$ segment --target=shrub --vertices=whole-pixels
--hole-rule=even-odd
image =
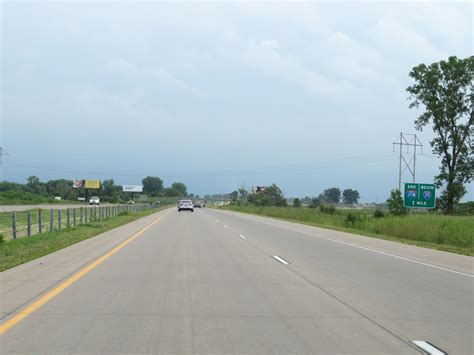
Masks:
[[[376,209],[373,213],[373,217],[376,218],[382,218],[386,215],[385,214],[382,210],[378,209]]]
[[[407,214],[407,210],[403,205],[403,198],[401,193],[400,190],[396,189],[391,191],[391,195],[390,196],[387,200],[389,211],[390,213],[394,215],[403,216]]]
[[[463,203],[459,203],[459,204],[455,206],[454,213],[458,215],[474,215],[474,201],[468,201],[470,202]]]
[[[3,234],[0,234],[0,244],[4,242],[5,242],[5,240]]]
[[[335,207],[330,205],[329,206],[325,205],[320,205],[319,208],[322,213],[330,214],[334,214],[336,211]]]
[[[293,207],[299,208],[300,206],[301,208],[301,200],[299,198],[295,198],[293,201]]]
[[[320,206],[321,204],[321,200],[319,198],[315,197],[311,199],[313,200],[312,201],[311,204],[307,207],[312,208],[316,208]]]
[[[359,215],[351,213],[349,213],[346,217],[345,221],[347,224],[351,224],[354,225],[355,223],[360,221],[361,219]]]

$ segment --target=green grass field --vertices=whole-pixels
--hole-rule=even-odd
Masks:
[[[233,206],[229,205],[221,208],[236,211],[260,215],[302,223],[325,228],[338,230],[406,243],[468,255],[474,255],[474,216],[450,216],[434,214],[416,213],[403,217],[387,215],[381,218],[374,218],[372,210],[346,210],[338,209],[335,214],[321,213],[318,209],[282,207]],[[357,217],[348,217],[349,214]]]
[[[163,207],[137,212],[126,212],[116,217],[111,218],[104,221],[96,221],[69,228],[62,231],[49,232],[27,238],[22,238],[15,240],[5,241],[0,243],[0,272],[29,261],[51,253],[81,241],[92,237],[112,229],[149,215],[170,206],[161,206]]]
[[[17,234],[18,238],[26,237],[27,233],[28,215],[31,212],[32,220],[32,235],[38,234],[39,230],[38,212],[39,208],[26,211],[21,211],[16,213],[17,223]],[[12,239],[12,212],[0,212],[0,235],[3,235],[4,239],[8,240]],[[83,220],[85,221],[86,216],[85,215],[87,212],[87,221],[100,218],[99,211],[96,207],[83,206],[79,205],[76,208],[76,224],[80,224],[80,210],[82,207],[83,213]],[[49,231],[50,227],[51,208],[44,208],[42,211],[42,218],[43,232]],[[58,209],[53,209],[53,228],[58,229]],[[67,214],[66,209],[61,209],[62,217],[62,228],[67,227]],[[73,211],[71,207],[70,212],[70,225],[73,225]]]

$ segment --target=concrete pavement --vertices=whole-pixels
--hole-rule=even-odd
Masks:
[[[278,221],[213,210],[203,209],[192,213],[172,212],[80,278],[0,336],[0,353],[235,353],[262,354],[266,353],[383,354],[401,354],[422,353],[410,341],[426,340],[453,354],[471,354],[473,349],[473,278],[469,276],[467,260],[442,258],[441,269],[331,240],[311,236],[308,230],[301,231],[299,225],[283,225]],[[99,236],[1,274],[1,324],[17,314],[35,299],[39,299],[99,256],[168,211],[164,211],[105,235]],[[391,246],[383,243],[379,246],[384,253]]]

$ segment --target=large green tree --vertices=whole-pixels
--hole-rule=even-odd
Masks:
[[[342,193],[342,197],[344,204],[357,204],[360,197],[360,195],[358,191],[357,190],[349,189],[345,189]]]
[[[415,125],[418,130],[422,130],[426,126],[431,125],[436,137],[430,142],[434,153],[438,155],[441,159],[440,173],[435,177],[435,182],[438,187],[444,186],[443,198],[445,202],[445,213],[452,213],[455,205],[466,192],[464,185],[472,180],[474,172],[474,130],[473,126],[474,122],[474,56],[462,59],[453,56],[446,61],[442,61],[429,65],[421,64],[413,68],[409,75],[416,83],[406,89],[410,94],[410,108],[418,108],[423,104],[425,111],[415,120]]]
[[[186,185],[180,182],[176,182],[172,184],[171,187],[172,188],[178,192],[178,196],[182,197],[186,197],[188,194]]]
[[[233,201],[235,201],[233,202],[237,201],[239,194],[237,190],[234,191],[229,194],[232,200]]]
[[[272,185],[266,188],[263,192],[253,193],[248,196],[248,201],[256,205],[263,206],[277,206],[282,207],[287,205],[287,202],[280,188],[276,184],[272,184]]]
[[[34,176],[29,176],[27,179],[27,186],[29,191],[33,193],[38,194],[45,195],[46,193],[46,184],[42,183],[38,177]]]
[[[180,196],[179,192],[173,188],[171,187],[169,187],[164,189],[164,196],[169,197],[176,197]]]
[[[334,188],[331,188],[324,190],[323,195],[324,202],[333,204],[337,204],[340,202],[341,196],[341,190],[338,188]]]
[[[111,202],[117,202],[122,192],[122,186],[118,185],[116,185],[114,180],[112,179],[105,179],[101,184],[101,195],[106,198],[105,199],[104,201]]]
[[[163,183],[163,182],[159,177],[155,177],[149,176],[143,179],[142,178],[143,192],[146,194],[150,196],[156,196],[164,190]]]

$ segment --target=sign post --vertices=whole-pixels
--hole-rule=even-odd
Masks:
[[[88,199],[88,193],[89,189],[100,189],[100,184],[101,184],[100,180],[85,180],[75,179],[77,180],[73,180],[73,188],[84,189],[85,191],[85,201],[89,200]]]
[[[433,184],[411,183],[405,183],[404,198],[404,207],[409,208],[422,208],[431,209],[435,208],[435,204],[436,200],[435,195],[435,187]]]
[[[123,185],[123,192],[130,192],[131,194],[131,201],[135,200],[134,199],[134,193],[136,192],[141,193],[143,190],[143,186],[139,185]]]

